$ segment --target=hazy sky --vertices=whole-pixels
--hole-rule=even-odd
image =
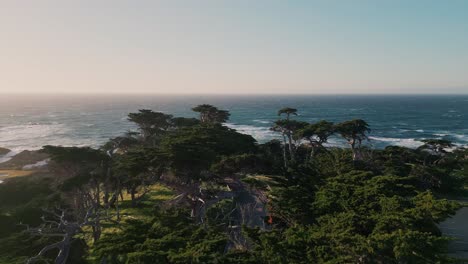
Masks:
[[[194,1],[120,0],[40,0],[0,0],[0,93],[81,93],[85,92],[140,93],[409,93],[468,93],[468,0],[433,1],[403,0],[348,0],[300,1],[270,0]]]

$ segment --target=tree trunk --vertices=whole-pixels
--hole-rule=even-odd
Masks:
[[[100,239],[101,233],[101,228],[99,224],[99,220],[96,221],[97,225],[93,225],[92,227],[93,237],[94,244],[95,243]]]
[[[96,198],[96,203],[99,207],[101,205],[100,192],[100,184],[96,179],[96,195],[95,200]]]
[[[136,188],[132,188],[130,192],[131,196],[131,201],[132,207],[135,207],[136,205]]]
[[[354,138],[350,143],[351,148],[353,155],[353,161],[355,161],[362,160],[362,156],[360,152],[359,148],[356,147],[356,141]]]
[[[72,242],[68,242],[69,244],[64,245],[64,247],[60,249],[57,257],[55,261],[56,264],[66,264],[69,255],[70,247],[70,243]]]
[[[295,161],[294,149],[292,141],[292,137],[291,132],[288,131],[287,134],[289,145],[289,149],[291,161]]]
[[[312,160],[316,153],[316,145],[315,147],[313,142],[310,142],[311,146],[310,160]]]
[[[104,192],[103,201],[105,205],[108,205],[109,203],[110,194],[111,190],[110,184],[111,180],[110,180],[112,175],[111,174],[111,168],[109,167],[107,167],[106,172],[106,179],[104,185]]]
[[[286,169],[287,165],[286,149],[286,138],[283,132],[283,154],[284,166]]]

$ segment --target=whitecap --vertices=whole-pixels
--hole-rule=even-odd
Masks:
[[[459,140],[463,141],[468,142],[468,135],[456,134],[451,135]]]
[[[230,123],[226,123],[225,125],[230,128],[234,129],[240,133],[250,135],[254,138],[261,143],[266,142],[273,139],[277,139],[281,137],[276,133],[270,130],[269,127],[263,127],[247,125],[243,125]]]
[[[8,153],[4,155],[0,155],[0,163],[3,163],[8,161],[17,154],[20,152],[17,151],[12,151],[8,152]]]
[[[0,145],[4,146],[8,148],[7,144],[11,142],[21,142],[25,143],[29,141],[36,140],[40,138],[44,138],[58,134],[63,134],[69,132],[69,129],[65,125],[61,124],[47,124],[31,123],[33,124],[19,125],[4,127],[0,128]]]
[[[267,124],[272,123],[270,121],[262,120],[253,120],[253,121],[258,123]]]
[[[51,159],[44,159],[46,160],[39,161],[33,164],[29,164],[22,167],[24,168],[21,169],[25,170],[29,170],[43,167],[47,165],[50,160]]]
[[[347,145],[345,140],[337,137],[330,137],[326,143],[325,142],[324,146],[329,147],[347,147]]]
[[[419,129],[415,130],[416,132],[423,133],[425,131],[422,129]]]
[[[91,138],[84,139],[75,137],[71,128],[63,124],[55,123],[51,124],[30,124],[10,126],[0,128],[0,146],[7,148],[17,153],[21,152],[23,150],[36,150],[41,148],[45,145],[77,146],[97,146],[99,142]]]
[[[24,117],[27,115],[23,114],[11,114],[8,116],[13,117]]]
[[[371,136],[370,139],[383,142],[387,142],[391,144],[388,145],[392,145],[410,148],[416,148],[424,144],[424,143],[415,139],[411,138],[393,138],[385,137]]]

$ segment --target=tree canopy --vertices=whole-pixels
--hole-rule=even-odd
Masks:
[[[200,113],[200,120],[202,123],[206,123],[215,124],[224,123],[229,120],[230,113],[229,112],[225,110],[221,110],[214,106],[207,104],[201,104],[191,109],[194,111]]]
[[[278,110],[279,120],[275,121],[271,130],[281,138],[259,144],[253,137],[227,127],[229,112],[205,103],[192,109],[201,115],[198,119],[145,110],[129,114],[129,120],[137,125],[138,130],[110,139],[101,148],[45,146],[42,151],[50,156],[49,166],[38,174],[5,180],[0,187],[0,263],[85,263],[127,264],[132,263],[422,263],[450,263],[458,260],[448,254],[449,237],[441,231],[438,224],[456,213],[461,204],[441,197],[465,197],[468,184],[468,150],[441,139],[426,139],[422,147],[415,149],[393,146],[374,150],[365,144],[371,131],[368,123],[360,119],[333,123],[329,121],[306,122],[293,107]],[[327,142],[341,137],[350,147],[331,147]]]

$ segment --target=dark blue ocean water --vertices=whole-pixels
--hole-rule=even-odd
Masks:
[[[468,145],[468,96],[453,95],[441,96],[347,96],[342,95],[302,96],[174,96],[142,95],[73,95],[66,96],[0,95],[0,146],[16,150],[29,149],[37,149],[46,144],[83,146],[84,145],[98,146],[109,138],[114,137],[134,128],[126,119],[127,114],[143,108],[166,112],[178,116],[197,116],[190,109],[198,104],[209,103],[231,112],[231,118],[228,125],[244,133],[250,134],[261,142],[277,137],[269,129],[271,122],[277,119],[277,110],[285,106],[297,108],[299,112],[297,119],[313,122],[324,119],[336,122],[357,118],[365,119],[372,128],[370,145],[379,148],[389,145],[416,147],[420,145],[419,140],[429,138],[442,138],[451,140],[461,145]],[[340,140],[334,137],[330,144],[340,144]]]

